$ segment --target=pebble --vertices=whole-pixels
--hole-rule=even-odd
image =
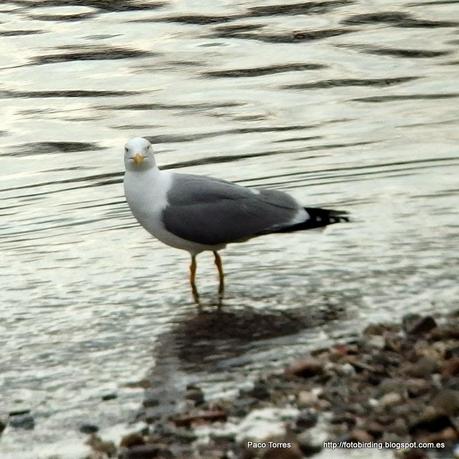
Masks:
[[[194,402],[195,405],[197,406],[201,405],[205,403],[205,399],[204,394],[201,388],[197,386],[192,385],[188,385],[187,388],[185,395],[185,398]]]
[[[99,431],[99,427],[93,424],[87,423],[83,423],[85,424],[80,425],[79,430],[81,433],[88,434],[93,434]]]
[[[102,401],[107,401],[112,400],[117,398],[117,394],[115,393],[109,393],[111,394],[106,394],[101,397],[102,399]]]
[[[406,380],[405,385],[409,397],[414,398],[418,397],[427,393],[431,390],[431,384],[427,380],[420,378],[414,378]]]
[[[405,332],[410,335],[418,335],[426,333],[432,330],[437,327],[436,322],[432,316],[421,316],[417,314],[406,314],[402,319],[402,326]]]
[[[367,431],[358,429],[355,429],[351,431],[349,438],[350,441],[363,442],[370,442],[374,440],[374,437],[370,434]]]
[[[269,398],[270,396],[270,391],[268,390],[266,382],[262,381],[256,381],[253,387],[253,388],[248,391],[247,392],[248,395],[258,400],[265,400]]]
[[[114,457],[116,453],[117,449],[114,443],[109,441],[105,441],[95,434],[91,434],[91,435],[85,444],[89,445],[96,453],[101,453],[106,456],[110,457]]]
[[[459,357],[455,357],[451,359],[446,361],[445,362],[442,366],[441,372],[443,376],[448,377],[456,376],[459,375]]]
[[[168,459],[174,457],[172,453],[168,450],[157,446],[153,444],[147,444],[143,445],[138,445],[130,448],[122,453],[121,458],[124,459],[150,459],[155,458]]]
[[[131,448],[134,446],[142,445],[145,444],[144,436],[139,433],[135,432],[124,436],[121,441],[120,444],[121,447]]]
[[[1,419],[0,420],[0,436],[5,429],[7,425],[6,421],[5,421]]]
[[[406,366],[405,371],[406,374],[413,377],[420,378],[427,377],[438,371],[438,363],[435,359],[428,357],[421,357],[416,363]]]
[[[14,428],[19,428],[27,430],[33,430],[35,426],[35,421],[32,415],[28,414],[23,414],[11,415],[10,413],[9,420],[9,425]]]
[[[219,422],[225,422],[227,418],[227,414],[221,410],[209,410],[207,411],[201,412],[193,414],[187,414],[177,417],[172,420],[177,427],[188,427],[195,423],[200,423]]]
[[[298,445],[293,443],[290,448],[268,448],[263,454],[263,459],[303,459],[304,457]]]
[[[289,367],[284,371],[288,375],[292,375],[307,378],[315,376],[321,374],[323,370],[323,366],[322,362],[317,359],[310,357],[306,357],[295,362]]]
[[[384,395],[383,395],[379,401],[381,405],[386,407],[396,405],[402,402],[403,398],[402,397],[399,393],[395,392],[390,392]]]
[[[318,400],[318,397],[314,392],[310,391],[302,391],[298,393],[297,399],[297,403],[300,408],[310,407],[316,404]]]
[[[307,429],[312,427],[317,424],[318,419],[318,415],[316,411],[309,409],[305,409],[300,412],[297,418],[296,422],[296,426],[303,429]]]
[[[368,338],[367,337],[366,343],[370,346],[377,349],[383,349],[385,346],[385,339],[383,336],[379,335],[373,335]]]
[[[306,430],[297,436],[297,441],[300,449],[305,456],[311,456],[321,451],[323,446],[323,442],[314,435],[310,433],[310,432]]]
[[[439,412],[444,413],[450,415],[454,415],[459,414],[459,391],[455,390],[448,389],[444,389],[437,394],[434,398],[431,403],[437,410]]]

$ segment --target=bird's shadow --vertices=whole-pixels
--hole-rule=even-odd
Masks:
[[[250,362],[251,351],[273,349],[278,345],[273,340],[286,338],[295,341],[299,340],[295,336],[339,319],[345,315],[345,309],[331,304],[325,304],[319,308],[294,307],[282,310],[265,304],[263,309],[259,309],[239,303],[238,306],[232,298],[230,308],[224,303],[221,308],[207,303],[205,309],[198,309],[195,305],[184,308],[177,314],[170,328],[159,335],[154,351],[155,363],[146,376],[148,383],[144,397],[143,407],[135,418],[155,422],[174,413],[179,413],[184,405],[187,383],[217,381],[222,371],[228,379],[226,370],[238,372]]]
[[[250,307],[226,307],[224,301],[213,304],[208,304],[204,307],[196,308],[195,313],[178,322],[170,332],[172,336],[177,357],[185,367],[197,369],[205,369],[223,360],[236,357],[245,353],[248,347],[257,342],[290,336],[337,319],[344,314],[344,310],[331,305],[326,305],[319,309],[300,308],[284,310],[280,309],[266,309],[260,310]]]

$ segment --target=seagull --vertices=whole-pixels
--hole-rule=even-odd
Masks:
[[[157,166],[150,142],[144,138],[137,137],[129,140],[125,146],[124,161],[125,165],[124,186],[126,199],[132,213],[139,223],[151,234],[166,245],[189,252],[191,259],[189,271],[189,280],[194,301],[199,304],[199,294],[196,285],[197,255],[205,251],[212,251],[219,278],[219,300],[224,297],[224,272],[221,258],[218,252],[230,243],[243,242],[255,237],[275,233],[283,233],[320,228],[336,223],[349,221],[348,212],[320,208],[304,207],[288,194],[277,190],[248,188],[227,181],[205,176],[177,173],[161,170]]]

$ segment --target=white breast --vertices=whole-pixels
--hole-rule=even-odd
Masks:
[[[212,250],[217,247],[199,244],[180,238],[167,230],[162,221],[162,212],[168,204],[167,199],[167,193],[172,185],[173,177],[172,173],[165,171],[160,171],[157,167],[140,172],[126,171],[124,178],[124,183],[125,195],[129,206],[133,214],[140,224],[151,234],[165,244],[180,249],[188,251],[193,254],[206,250]]]

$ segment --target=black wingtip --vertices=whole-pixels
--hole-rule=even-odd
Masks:
[[[311,228],[315,228],[328,225],[337,223],[350,222],[350,217],[348,212],[346,211],[318,208],[314,208],[304,207],[310,218],[306,220],[305,225]]]

